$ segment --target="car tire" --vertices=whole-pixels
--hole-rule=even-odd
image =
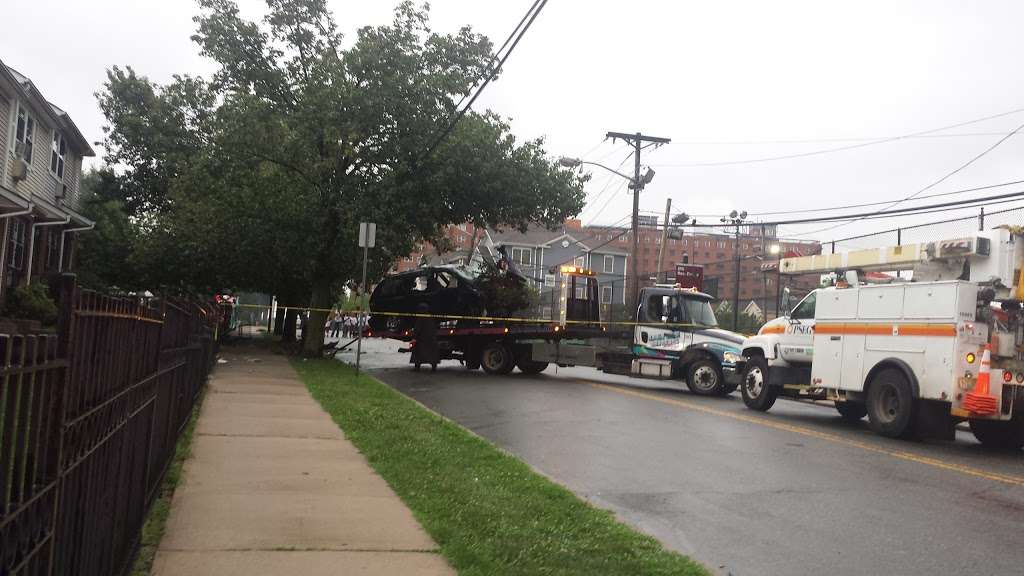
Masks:
[[[694,394],[702,396],[719,396],[724,395],[725,385],[724,378],[719,364],[714,360],[703,358],[688,364],[686,382],[687,386]]]
[[[867,406],[859,402],[853,402],[849,401],[845,402],[839,402],[835,402],[835,406],[841,417],[848,422],[858,422],[867,415]]]
[[[886,368],[877,373],[869,383],[867,406],[868,416],[871,427],[878,434],[892,438],[904,438],[910,435],[913,431],[917,405],[913,396],[911,385],[902,371],[894,368]]]
[[[774,404],[778,395],[778,389],[768,383],[768,368],[767,360],[762,356],[753,356],[747,360],[741,380],[740,386],[741,394],[745,405],[750,409],[766,413]]]
[[[493,342],[484,346],[481,351],[480,364],[483,370],[490,374],[508,374],[513,370],[515,363],[512,349],[501,342]]]
[[[1024,415],[1018,413],[1008,421],[977,420],[973,419],[969,421],[970,428],[976,439],[985,447],[1000,450],[1019,451],[1024,445]]]

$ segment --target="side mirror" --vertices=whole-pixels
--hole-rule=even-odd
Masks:
[[[792,304],[791,299],[791,292],[788,286],[783,289],[781,300],[781,309],[784,316],[788,317],[791,313],[791,308]]]

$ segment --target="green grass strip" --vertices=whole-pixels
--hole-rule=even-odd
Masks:
[[[441,553],[463,576],[560,574],[573,575],[708,575],[702,566],[680,554],[664,549],[659,542],[618,522],[610,512],[595,508],[533,470],[518,459],[365,374],[356,380],[353,368],[333,360],[297,360],[292,363],[316,399],[413,512],[418,521],[440,546]]]
[[[174,456],[165,476],[156,500],[148,512],[142,530],[140,544],[130,571],[130,576],[146,576],[150,574],[157,550],[164,534],[174,492],[181,478],[183,463],[190,457],[194,430],[206,392],[205,386],[193,408],[187,425],[176,443]]]

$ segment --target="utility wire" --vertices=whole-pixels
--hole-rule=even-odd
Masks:
[[[1024,107],[1013,110],[968,121],[913,133],[877,139],[850,145],[830,148],[794,154],[728,161],[669,164],[659,164],[654,167],[669,167],[678,168],[726,166],[759,163],[800,158],[833,153],[897,141],[911,138],[915,138],[951,129],[998,118],[1018,113],[1024,112]],[[1017,130],[1005,135],[1006,139],[1015,134]]]
[[[978,206],[1009,198],[1018,198],[1024,196],[1024,191],[1010,193],[979,198],[961,200],[915,207],[898,208],[893,210],[884,210],[871,212],[817,217],[763,222],[749,222],[750,226],[771,226],[801,224],[820,222],[855,221],[863,219],[873,219],[927,212],[936,209],[947,209],[958,206],[965,207],[969,205]],[[686,226],[692,228],[717,228],[729,226],[725,224],[691,224]]]
[[[751,212],[748,216],[768,216],[784,214],[796,214],[826,212],[891,204],[892,200],[828,207],[791,210],[760,212]],[[977,191],[1019,184],[1024,184],[1024,180],[1017,180],[1008,182],[927,195],[917,196],[914,200],[919,200],[956,195]],[[721,214],[694,214],[690,217],[701,218],[718,218]],[[652,211],[643,211],[650,214],[659,214],[662,212]]]
[[[672,144],[681,145],[707,146],[756,145],[793,145],[835,142],[868,142],[898,138],[893,136],[877,136],[873,137],[852,137],[848,138],[842,137],[807,139],[786,139],[715,141],[681,141],[673,140]],[[1008,132],[967,132],[965,133],[908,135],[902,137],[908,139],[935,139],[948,138],[971,137],[1002,136]]]
[[[1021,124],[1014,130],[1004,136],[980,153],[976,155],[966,162],[948,173],[912,194],[894,202],[882,210],[887,210],[909,200],[913,199],[922,193],[936,186],[958,173],[962,171],[991,152],[1017,133],[1024,128],[1024,124]],[[805,233],[800,235],[807,235],[820,233],[835,229],[858,221],[854,221],[836,225]]]
[[[476,100],[498,73],[545,6],[548,0],[535,0],[516,28],[508,37],[502,47],[508,46],[508,50],[499,60],[496,66],[490,69],[486,78],[462,109],[458,111],[454,117],[428,148],[426,152],[419,158],[429,158],[437,148],[450,134],[459,122],[471,108]]]

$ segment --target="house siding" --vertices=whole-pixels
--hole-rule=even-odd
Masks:
[[[7,187],[11,185],[8,179],[10,156],[8,149],[12,136],[9,131],[9,126],[10,106],[11,100],[5,94],[0,94],[0,138],[2,138],[2,151],[3,162],[0,162],[0,185]]]

